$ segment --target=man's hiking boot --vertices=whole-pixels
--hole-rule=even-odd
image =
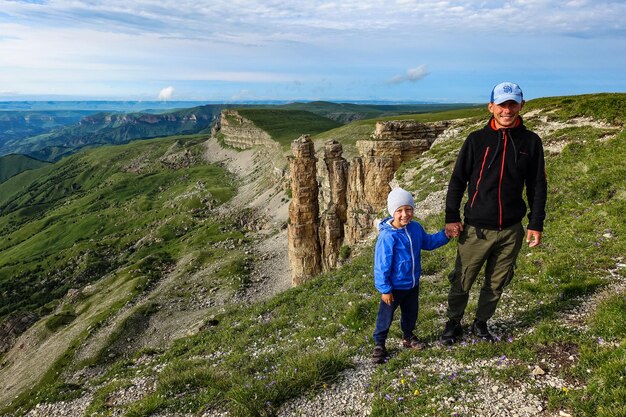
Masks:
[[[376,345],[373,350],[372,359],[373,363],[378,364],[384,363],[387,357],[387,351],[384,345]]]
[[[457,342],[458,338],[462,337],[463,330],[460,322],[455,320],[449,320],[446,324],[443,332],[441,336],[441,342],[446,345],[451,345]]]
[[[413,335],[409,338],[403,338],[402,340],[402,344],[404,348],[408,348],[416,350],[421,350],[425,348],[425,344],[419,340],[416,336]]]
[[[474,320],[472,327],[472,333],[478,338],[484,341],[490,342],[494,342],[494,337],[489,331],[487,324],[487,322],[478,320]]]

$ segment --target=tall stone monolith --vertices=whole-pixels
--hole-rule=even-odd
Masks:
[[[292,282],[295,287],[321,272],[321,253],[319,239],[319,213],[318,190],[315,150],[313,143],[308,135],[304,135],[292,142],[291,149],[293,155],[288,158],[290,167],[292,199],[289,205],[288,242],[289,257],[292,271]]]
[[[347,199],[347,185],[349,166],[348,161],[342,156],[343,148],[341,144],[334,140],[328,140],[324,146],[324,161],[328,171],[330,194],[330,203],[335,206],[335,210],[342,223],[346,222]]]
[[[347,184],[349,165],[347,161],[342,155],[343,149],[341,144],[334,140],[329,140],[324,145],[324,164],[327,172],[328,190],[320,190],[320,195],[325,191],[324,195],[328,195],[325,209],[321,215],[319,235],[321,254],[322,270],[325,272],[334,269],[338,266],[339,256],[340,249],[343,243],[344,231],[344,225],[346,221],[347,211]]]
[[[348,245],[352,245],[362,240],[371,233],[373,222],[373,211],[371,206],[366,199],[365,181],[365,165],[362,157],[356,157],[350,163],[348,178],[348,187],[347,200],[348,204],[347,211],[347,219],[344,228],[344,244]]]

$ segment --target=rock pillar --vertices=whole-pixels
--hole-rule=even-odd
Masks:
[[[321,258],[322,270],[326,272],[336,268],[338,264],[339,255],[339,251],[343,243],[343,234],[344,236],[343,223],[339,217],[335,206],[331,204],[331,208],[322,214],[321,219],[319,233],[319,238],[321,253]]]
[[[342,145],[335,140],[327,141],[324,146],[324,159],[317,169],[314,145],[307,134],[292,143],[293,156],[289,158],[291,171],[292,199],[289,208],[289,253],[292,270],[292,279],[295,286],[322,271],[328,271],[338,266],[341,245],[353,245],[364,241],[374,232],[374,220],[381,215],[386,216],[386,201],[394,175],[403,162],[413,160],[430,147],[434,141],[447,127],[448,123],[425,124],[404,120],[379,122],[370,140],[361,140],[355,143],[360,155],[348,163],[342,156]],[[322,180],[322,187],[317,182],[317,174]],[[318,218],[320,207],[323,212]]]
[[[365,197],[366,193],[365,184],[365,165],[362,158],[358,157],[351,160],[348,177],[348,187],[347,200],[348,204],[347,215],[347,220],[344,226],[344,244],[352,245],[364,239],[372,231],[373,217],[373,211],[371,206]]]
[[[330,190],[330,203],[335,205],[335,210],[341,222],[346,222],[347,198],[347,184],[349,165],[346,159],[342,157],[342,153],[343,149],[341,144],[334,140],[330,140],[325,143],[324,152],[324,161],[328,171]]]
[[[316,161],[314,145],[309,136],[305,135],[293,142],[291,147],[293,156],[289,157],[291,180],[292,199],[289,205],[288,244],[289,257],[292,270],[292,285],[298,285],[321,272],[321,262],[319,238],[319,215],[318,188],[316,172]]]
[[[343,243],[344,231],[343,225],[346,221],[347,211],[347,182],[349,166],[348,162],[342,156],[343,149],[341,144],[333,140],[325,142],[324,151],[324,163],[326,168],[328,179],[328,206],[321,216],[319,241],[320,239],[322,268],[325,272],[336,268],[338,264],[339,251]]]

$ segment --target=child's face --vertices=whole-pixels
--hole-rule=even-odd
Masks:
[[[398,228],[403,227],[409,224],[413,217],[413,208],[409,205],[403,205],[398,208],[394,213],[393,217],[393,221],[392,223],[394,227]]]

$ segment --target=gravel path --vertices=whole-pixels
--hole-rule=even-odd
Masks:
[[[301,417],[318,416],[333,417],[356,416],[368,416],[371,412],[371,404],[375,394],[369,392],[369,382],[375,369],[369,357],[360,356],[355,358],[355,368],[346,371],[340,375],[339,382],[326,388],[318,394],[311,398],[305,397],[300,397],[285,404],[278,413],[278,417]]]

